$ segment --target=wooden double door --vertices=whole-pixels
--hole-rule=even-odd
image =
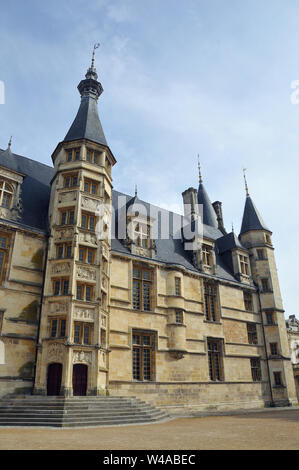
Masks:
[[[83,364],[74,364],[73,369],[72,383],[73,387],[73,396],[86,396],[87,390],[88,370],[88,366]],[[62,363],[52,363],[48,365],[47,382],[47,395],[52,396],[56,396],[60,395],[61,388],[62,372]]]

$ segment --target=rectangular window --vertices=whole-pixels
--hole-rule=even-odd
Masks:
[[[254,323],[247,323],[247,327],[248,341],[249,344],[258,344],[257,331],[256,324]]]
[[[68,162],[75,161],[80,159],[80,148],[76,148],[74,149],[70,149],[66,151],[66,161]]]
[[[282,386],[282,381],[281,372],[275,372],[273,373],[274,377],[274,380],[275,386]]]
[[[241,273],[247,276],[249,276],[249,261],[248,257],[243,255],[239,255],[240,261],[240,263]]]
[[[61,225],[65,225],[74,224],[74,210],[73,208],[69,208],[67,209],[62,209],[60,213],[60,223]]]
[[[91,231],[94,231],[95,227],[95,216],[92,214],[86,213],[82,213],[81,218],[81,227]]]
[[[79,344],[91,344],[92,326],[90,323],[75,322],[74,327],[74,343]]]
[[[89,163],[98,164],[99,164],[99,161],[100,153],[94,150],[89,148],[90,149],[87,149],[86,159]]]
[[[88,302],[93,300],[93,286],[88,285],[80,283],[77,283],[77,300],[83,300],[88,301]]]
[[[56,255],[57,259],[70,258],[72,254],[72,245],[70,244],[66,244],[57,244],[56,247]]]
[[[133,309],[138,310],[151,311],[151,304],[152,282],[152,271],[142,268],[135,267],[133,270]]]
[[[175,277],[175,295],[177,296],[181,296],[181,278],[179,277]]]
[[[260,359],[258,358],[251,358],[250,360],[251,366],[252,380],[255,382],[261,381],[261,368]]]
[[[278,344],[276,343],[270,343],[270,352],[272,356],[277,356],[278,354]]]
[[[78,175],[77,173],[75,174],[70,174],[64,175],[64,188],[69,188],[77,186],[78,179]]]
[[[274,316],[273,312],[267,312],[266,315],[267,324],[270,325],[274,325]]]
[[[208,245],[203,244],[202,247],[202,260],[204,265],[208,266],[212,266],[212,247]]]
[[[175,319],[177,324],[178,323],[183,324],[183,311],[179,310],[176,310],[175,315]]]
[[[66,319],[64,318],[56,317],[52,317],[54,318],[50,318],[50,337],[65,337],[66,331]]]
[[[253,311],[253,301],[252,294],[249,292],[244,291],[243,294],[244,298],[244,302],[245,310],[248,311]]]
[[[90,264],[94,264],[95,260],[95,258],[96,250],[94,249],[82,246],[80,246],[79,249],[79,260],[80,262],[84,262]]]
[[[98,183],[95,181],[87,179],[85,179],[84,182],[84,192],[94,195],[97,195],[98,193]]]
[[[209,282],[204,281],[204,303],[206,319],[208,321],[217,321],[218,317],[217,312],[217,295],[216,286],[213,284]]]
[[[153,380],[154,356],[155,340],[155,336],[151,333],[147,333],[143,332],[133,331],[132,341],[133,345],[132,351],[133,363],[133,379],[140,381],[149,381]]]
[[[0,233],[0,284],[1,284],[4,278],[5,266],[8,255],[9,241],[9,235],[8,235],[4,233]]]
[[[54,279],[53,282],[53,294],[56,295],[68,295],[69,291],[69,279],[67,278],[62,278],[60,279]]]
[[[269,282],[267,278],[263,278],[262,280],[261,278],[262,288],[262,292],[266,293],[269,292],[270,292]]]
[[[221,340],[208,340],[208,350],[209,370],[210,380],[215,381],[222,381],[223,379],[223,375],[222,352],[222,344]]]

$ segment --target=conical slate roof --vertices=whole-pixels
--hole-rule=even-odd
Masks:
[[[205,224],[213,227],[218,228],[217,216],[207,193],[202,183],[199,184],[198,193],[198,204],[204,206],[202,207],[203,213],[203,221],[202,219],[203,224]]]
[[[102,85],[98,81],[98,77],[92,61],[92,66],[88,69],[84,79],[79,83],[78,88],[81,95],[81,103],[76,116],[64,140],[65,141],[70,141],[83,139],[87,139],[103,145],[107,146],[107,142],[103,130],[99,117],[97,102],[99,97],[103,91]]]
[[[240,234],[242,234],[251,230],[265,230],[269,231],[269,230],[266,226],[262,218],[249,195],[247,195],[245,205],[243,216],[241,229]]]
[[[107,143],[98,114],[98,110],[97,103],[96,99],[90,96],[82,96],[80,106],[74,121],[71,126],[64,140],[65,141],[69,141],[83,139],[88,139],[97,143],[107,146]]]

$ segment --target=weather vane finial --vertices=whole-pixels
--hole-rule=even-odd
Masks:
[[[198,155],[198,163],[199,177],[199,182],[202,183],[201,166],[200,168],[199,153]]]
[[[135,197],[137,197],[137,184],[135,184]]]
[[[94,64],[95,50],[100,47],[100,43],[95,43],[93,48],[92,59],[91,68],[94,68]]]
[[[8,147],[9,150],[11,148],[12,140],[12,135],[9,140]]]
[[[246,195],[249,196],[248,185],[247,186],[246,173],[247,169],[245,168],[243,168],[243,173],[245,185]]]

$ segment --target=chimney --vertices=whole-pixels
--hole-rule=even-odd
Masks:
[[[197,194],[197,190],[194,188],[188,188],[187,190],[182,193],[184,206],[184,215],[186,218],[190,218],[191,220],[192,221],[198,218]]]
[[[222,211],[222,202],[218,201],[214,201],[216,202],[212,203],[213,206],[217,217],[218,227],[221,232],[225,235],[227,233],[224,226]]]

